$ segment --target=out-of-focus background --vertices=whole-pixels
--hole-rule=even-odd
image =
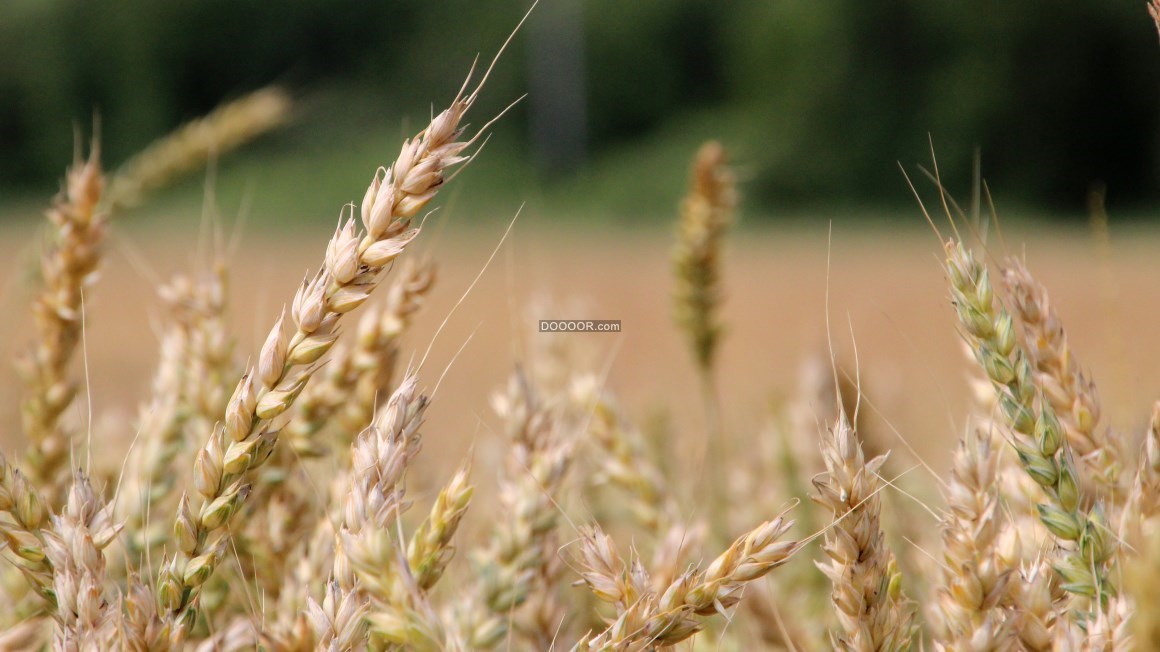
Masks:
[[[512,235],[433,347],[429,384],[467,341],[440,390],[451,408],[432,410],[432,424],[461,450],[494,426],[485,396],[504,376],[532,325],[522,307],[538,294],[554,296],[560,315],[623,320],[621,335],[580,335],[611,368],[610,381],[639,420],[666,419],[693,435],[701,428],[695,374],[669,316],[671,227],[693,152],[709,137],[725,143],[742,179],[743,204],[725,259],[726,333],[720,374],[730,430],[757,433],[772,403],[793,393],[801,360],[826,353],[826,297],[838,355],[852,361],[856,342],[868,400],[925,454],[942,460],[966,409],[966,370],[939,268],[940,250],[898,168],[901,162],[930,203],[936,196],[918,166],[930,167],[932,140],[946,186],[965,203],[970,198],[976,154],[1002,220],[1004,240],[990,239],[995,253],[1021,254],[1051,290],[1078,356],[1101,386],[1109,425],[1138,429],[1159,393],[1160,266],[1155,222],[1160,204],[1160,41],[1142,3],[831,1],[543,0],[496,66],[470,120],[476,128],[526,94],[494,127],[481,155],[444,192],[420,245],[443,266],[438,289],[410,337],[420,354],[523,205]],[[296,99],[292,123],[214,165],[212,210],[240,240],[230,266],[240,357],[252,356],[269,324],[306,269],[315,268],[343,204],[359,200],[373,172],[454,95],[478,54],[484,66],[528,8],[523,1],[209,0],[122,0],[114,6],[78,0],[8,0],[0,5],[0,162],[0,354],[14,354],[27,343],[40,217],[71,158],[77,134],[99,127],[106,166],[113,168],[157,137],[222,102],[275,82]],[[155,282],[190,266],[201,216],[207,209],[206,174],[197,174],[116,219],[103,281],[91,292],[86,340],[94,418],[129,424],[157,358]],[[18,421],[16,376],[7,370],[0,377],[6,446]],[[1092,195],[1106,197],[1109,239],[1094,236],[1087,220]]]

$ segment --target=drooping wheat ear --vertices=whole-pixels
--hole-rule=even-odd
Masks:
[[[46,213],[50,230],[40,263],[44,285],[33,305],[37,332],[36,340],[29,351],[17,362],[27,391],[22,406],[24,432],[28,439],[27,471],[37,486],[54,505],[59,504],[67,490],[67,474],[62,471],[70,452],[70,436],[60,418],[75,397],[76,385],[69,377],[69,366],[81,337],[83,292],[96,279],[108,214],[99,208],[105,185],[105,178],[101,168],[99,144],[93,143],[88,160],[77,159],[68,170],[64,189]]]
[[[604,632],[584,637],[573,650],[640,650],[670,647],[689,638],[705,627],[705,617],[718,613],[723,615],[740,601],[745,586],[783,564],[798,548],[798,542],[779,540],[793,524],[780,516],[742,535],[704,570],[694,568],[686,571],[660,590],[654,590],[648,572],[637,558],[627,565],[619,555],[611,538],[596,527],[583,534],[575,561],[583,581],[599,599],[614,604],[618,615]]]
[[[439,191],[448,168],[466,160],[461,154],[473,142],[460,140],[460,120],[476,100],[478,89],[467,95],[461,94],[416,137],[405,142],[399,156],[390,169],[380,169],[373,178],[360,209],[364,233],[358,233],[353,216],[340,224],[328,246],[323,268],[302,284],[291,307],[292,335],[284,331],[285,314],[278,319],[261,350],[257,366],[244,374],[229,402],[220,428],[215,428],[197,457],[193,481],[201,499],[196,511],[188,498],[182,499],[174,530],[180,549],[158,576],[158,594],[176,643],[184,640],[196,618],[196,604],[201,585],[212,575],[225,550],[230,522],[250,493],[251,471],[264,463],[273,450],[279,431],[273,421],[289,409],[316,370],[315,363],[330,350],[338,336],[336,328],[342,315],[360,306],[369,296],[386,269],[418,234],[418,228],[411,228],[413,219]]]
[[[736,200],[734,175],[726,164],[726,152],[718,142],[709,141],[699,149],[694,160],[689,191],[682,204],[675,251],[673,255],[676,280],[675,306],[677,323],[689,339],[694,358],[701,374],[708,375],[713,365],[714,355],[721,331],[717,313],[721,301],[720,278],[720,259],[723,236],[731,222]]]
[[[1067,546],[1066,556],[1055,567],[1062,579],[1064,588],[1075,595],[1093,599],[1113,592],[1107,581],[1107,567],[1115,552],[1114,538],[1107,526],[1099,498],[1084,500],[1069,442],[1050,402],[1035,383],[1036,375],[1027,354],[1018,344],[1012,317],[995,297],[987,269],[959,241],[951,240],[946,243],[946,267],[959,323],[979,362],[999,392],[999,409],[1014,436],[1012,441],[1024,469],[1045,491],[1048,501],[1037,506],[1041,521],[1057,540]]]
[[[415,264],[407,260],[386,289],[386,300],[381,306],[367,312],[360,320],[353,345],[336,348],[325,371],[307,387],[298,401],[297,413],[284,430],[292,451],[303,458],[322,455],[328,447],[316,437],[336,415],[343,430],[349,438],[369,425],[382,392],[389,391],[392,372],[396,362],[399,340],[422,305],[436,278],[436,269],[434,263]]]
[[[47,556],[43,531],[49,527],[50,512],[44,498],[32,483],[21,472],[10,465],[4,455],[0,452],[0,537],[3,541],[3,557],[21,572],[32,586],[55,608],[56,597],[53,588],[53,569],[51,561]]]
[[[1080,459],[1081,481],[1109,505],[1121,505],[1124,498],[1120,475],[1125,468],[1119,441],[1099,428],[1100,404],[1094,383],[1081,370],[1070,348],[1062,323],[1050,302],[1047,289],[1034,279],[1021,261],[1014,258],[1003,272],[1004,281],[1012,298],[1011,305],[1019,327],[1019,342],[1037,373],[1036,382],[1054,409],[1072,450]]]
[[[111,209],[117,210],[138,205],[148,193],[163,187],[184,174],[195,171],[212,158],[223,154],[287,122],[291,107],[291,98],[285,90],[275,87],[267,87],[219,106],[210,113],[187,123],[151,144],[120,167],[112,179],[106,200]]]
[[[550,643],[555,632],[530,631],[517,609],[524,605],[533,593],[550,593],[557,588],[551,585],[551,557],[556,554],[556,530],[561,510],[554,500],[559,494],[572,460],[573,443],[562,434],[555,412],[544,406],[527,377],[518,370],[511,377],[505,390],[492,396],[492,407],[504,421],[508,444],[506,464],[498,498],[504,511],[492,532],[490,545],[477,553],[475,561],[479,580],[473,589],[469,601],[458,616],[463,637],[471,649],[491,649],[503,642],[514,625],[515,632],[536,641],[545,633]]]
[[[843,650],[904,650],[910,647],[916,628],[913,622],[913,607],[902,591],[901,578],[894,556],[887,546],[880,524],[881,497],[876,494],[884,484],[877,473],[885,461],[885,455],[867,461],[844,411],[840,410],[829,436],[823,436],[820,444],[827,472],[812,481],[818,493],[812,498],[832,514],[835,523],[826,531],[823,551],[829,559],[818,566],[832,583],[832,599],[841,628],[831,634],[834,647]]]
[[[937,598],[941,618],[939,643],[949,650],[989,649],[994,650],[1012,649],[1015,641],[1015,619],[1004,603],[1012,578],[1018,581],[1017,568],[1010,568],[999,554],[998,541],[1007,523],[1001,511],[997,474],[998,459],[990,433],[975,427],[969,430],[956,451],[951,479],[946,487],[948,512],[944,519],[942,540],[944,568]]]
[[[54,568],[53,589],[57,597],[56,624],[53,640],[53,649],[62,652],[110,649],[115,640],[120,614],[119,605],[111,605],[104,586],[106,578],[104,549],[116,538],[122,527],[113,521],[112,506],[105,505],[93,490],[86,476],[78,470],[61,514],[52,518],[52,529],[45,534],[45,551]]]

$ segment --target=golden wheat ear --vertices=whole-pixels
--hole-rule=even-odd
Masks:
[[[460,122],[476,97],[458,97],[413,139],[405,141],[393,165],[375,172],[360,208],[361,232],[353,215],[342,221],[328,244],[321,270],[303,281],[288,312],[284,311],[271,330],[259,354],[257,363],[242,376],[221,420],[197,456],[193,475],[196,494],[194,500],[182,498],[174,528],[180,549],[164,566],[158,580],[158,596],[175,645],[181,645],[197,620],[196,606],[202,585],[211,577],[224,556],[230,537],[230,524],[250,495],[255,472],[271,456],[282,428],[275,421],[292,407],[317,370],[317,362],[336,344],[341,317],[366,301],[395,260],[420,233],[411,221],[437,194],[450,170],[467,159],[462,153],[473,141],[463,140]]]
[[[878,494],[884,485],[878,473],[886,459],[884,455],[866,461],[859,440],[844,411],[839,408],[838,416],[828,435],[820,441],[826,472],[813,479],[816,492],[812,499],[832,514],[834,524],[826,530],[822,550],[829,559],[817,565],[832,583],[832,601],[837,612],[839,627],[831,634],[840,649],[908,650],[912,644],[916,631],[913,605],[902,591],[901,578],[894,555],[887,546],[881,527],[881,498]]]
[[[43,286],[33,303],[37,339],[17,362],[25,387],[25,396],[21,408],[23,427],[28,443],[25,467],[29,476],[48,500],[50,509],[62,503],[69,485],[65,466],[72,449],[72,435],[61,419],[77,393],[77,383],[69,375],[69,366],[81,341],[84,318],[84,293],[95,281],[102,255],[102,246],[107,229],[108,213],[101,207],[106,183],[100,160],[100,147],[95,142],[86,161],[78,158],[67,171],[65,186],[46,213],[49,229],[46,246],[40,257]]]

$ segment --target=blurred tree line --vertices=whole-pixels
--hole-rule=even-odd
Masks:
[[[760,206],[907,200],[895,163],[928,162],[930,134],[947,178],[969,178],[974,149],[981,147],[986,178],[1029,203],[1079,213],[1092,184],[1105,182],[1114,206],[1144,206],[1160,197],[1160,42],[1141,1],[977,0],[970,3],[923,0],[544,0],[490,81],[487,111],[502,108],[504,99],[531,94],[503,123],[535,155],[532,164],[549,183],[579,166],[597,164],[609,151],[685,128],[716,134],[738,150],[750,177],[747,195]],[[3,0],[0,17],[0,192],[58,178],[72,145],[72,124],[86,126],[94,110],[100,113],[109,161],[119,161],[155,136],[227,99],[273,81],[301,90],[339,84],[423,102],[453,93],[474,53],[491,54],[523,14],[527,0],[393,0]]]

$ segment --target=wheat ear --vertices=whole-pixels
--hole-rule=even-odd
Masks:
[[[938,642],[948,650],[968,650],[975,649],[1008,650],[1015,646],[1014,618],[1005,605],[1009,584],[1017,574],[998,553],[999,538],[1005,528],[997,482],[998,458],[991,435],[977,427],[971,429],[960,443],[954,458],[952,476],[946,487],[948,512],[944,520],[942,540],[944,568],[937,598],[943,634]]]
[[[43,531],[49,527],[49,509],[44,498],[24,474],[10,465],[4,455],[0,452],[0,532],[4,545],[3,556],[25,576],[31,586],[55,607],[55,595],[52,589],[53,569],[51,561],[47,556]]]
[[[653,590],[649,574],[637,558],[627,565],[617,552],[611,539],[597,527],[586,532],[580,543],[576,561],[582,580],[598,598],[616,606],[617,617],[604,632],[584,637],[573,650],[641,650],[668,647],[684,641],[704,628],[704,617],[725,612],[741,600],[744,587],[786,562],[799,546],[798,542],[780,540],[793,524],[779,517],[766,522],[735,540],[732,545],[705,568],[687,570],[658,592]]]
[[[1036,506],[1041,521],[1057,540],[1071,544],[1066,555],[1055,568],[1063,580],[1063,587],[1071,593],[1091,598],[1112,593],[1107,581],[1107,565],[1114,554],[1115,544],[1098,501],[1086,504],[1082,499],[1078,476],[1067,438],[1050,402],[1035,383],[1035,373],[1026,353],[1018,344],[1012,317],[995,297],[988,271],[961,242],[951,240],[946,245],[946,267],[959,322],[980,364],[999,392],[999,409],[1014,435],[1013,443],[1024,470],[1046,491],[1047,501]]]
[[[699,371],[705,376],[712,367],[716,348],[721,332],[717,314],[721,300],[720,278],[720,262],[722,242],[726,230],[731,222],[736,199],[734,176],[726,164],[726,152],[719,143],[710,141],[701,146],[694,159],[689,191],[681,206],[676,246],[673,255],[676,282],[675,305],[677,323],[688,337]]]
[[[46,553],[54,568],[53,589],[57,599],[56,624],[52,648],[58,652],[109,649],[115,639],[120,612],[116,604],[111,605],[104,586],[106,579],[104,550],[118,535],[122,527],[114,522],[111,507],[102,502],[92,488],[86,476],[77,471],[62,513],[52,517],[52,529],[45,535]]]
[[[207,160],[225,153],[285,123],[288,119],[291,106],[290,96],[281,88],[267,87],[219,106],[207,115],[189,122],[151,144],[120,167],[112,179],[106,200],[113,211],[138,205],[147,194],[170,183],[175,179],[203,166]]]
[[[817,494],[812,498],[832,514],[835,523],[826,531],[823,551],[829,559],[818,566],[832,583],[832,600],[841,628],[832,634],[834,647],[843,650],[909,650],[916,629],[913,620],[913,607],[903,593],[895,559],[885,542],[880,523],[881,497],[877,495],[883,484],[878,472],[885,460],[885,455],[866,461],[860,443],[843,410],[839,410],[838,417],[828,437],[823,437],[820,444],[827,472],[813,479]]]
[[[161,340],[159,364],[153,379],[149,402],[140,409],[139,425],[141,457],[133,477],[136,499],[128,502],[124,519],[128,535],[126,543],[130,555],[135,557],[156,549],[168,536],[168,526],[163,519],[149,520],[149,514],[164,514],[173,507],[170,498],[178,482],[172,463],[188,444],[185,435],[193,427],[203,425],[204,419],[200,415],[222,402],[219,379],[228,363],[230,344],[222,323],[224,308],[224,267],[219,266],[214,274],[194,281],[184,276],[177,276],[160,288],[159,293],[165,306],[168,323]]]
[[[402,545],[392,534],[399,516],[406,508],[402,483],[404,473],[420,447],[420,429],[427,405],[426,397],[416,395],[416,378],[410,375],[400,385],[375,423],[360,434],[352,449],[350,487],[343,500],[342,524],[335,538],[334,577],[342,593],[353,593],[368,605],[368,619],[372,624],[372,635],[396,645],[408,645],[412,632],[406,621],[397,615],[406,609],[406,596],[400,583],[400,574],[406,572],[397,565]]]
[[[1100,496],[1107,504],[1120,505],[1124,497],[1120,483],[1124,462],[1118,441],[1099,428],[1100,406],[1095,384],[1081,371],[1070,347],[1061,321],[1050,302],[1046,288],[1035,280],[1021,261],[1012,259],[1003,273],[1005,283],[1009,291],[1013,313],[1018,319],[1020,343],[1037,372],[1036,382],[1052,405],[1067,437],[1069,445],[1081,462],[1081,480],[1088,480],[1093,494]]]
[[[40,259],[44,286],[33,305],[38,337],[30,350],[17,363],[26,387],[26,395],[22,405],[23,427],[29,442],[26,467],[32,479],[53,505],[59,503],[68,487],[63,468],[70,452],[70,436],[60,419],[76,395],[76,384],[68,377],[68,368],[81,337],[83,292],[96,278],[108,216],[100,207],[106,179],[101,168],[99,144],[94,143],[87,161],[76,160],[67,172],[65,187],[46,214],[51,229],[49,241]]]
[[[522,623],[515,610],[526,604],[534,593],[555,590],[550,584],[552,556],[556,554],[555,535],[560,509],[553,497],[559,494],[572,460],[573,443],[563,437],[556,412],[545,406],[525,375],[519,370],[511,376],[505,390],[492,396],[492,407],[504,421],[509,444],[499,499],[505,516],[495,524],[488,547],[479,551],[475,561],[479,578],[460,617],[459,628],[471,649],[490,649],[500,644],[515,625],[518,632]]]
[[[422,308],[426,296],[435,283],[436,269],[433,263],[415,264],[407,260],[386,289],[386,300],[382,305],[366,312],[360,320],[352,346],[337,347],[328,363],[328,368],[306,388],[298,401],[297,413],[284,430],[294,453],[304,457],[319,456],[327,449],[323,442],[318,441],[318,435],[336,416],[345,433],[356,434],[369,425],[382,392],[390,388],[390,379],[398,354],[399,340],[406,331],[416,313]]]
[[[201,502],[196,511],[188,497],[183,497],[174,528],[179,551],[163,568],[158,579],[158,596],[176,642],[183,641],[196,618],[195,607],[200,588],[213,573],[224,552],[230,522],[250,493],[250,471],[262,465],[272,452],[279,432],[273,421],[291,407],[315,370],[313,364],[330,350],[338,336],[337,327],[342,315],[358,307],[367,299],[385,270],[418,234],[411,221],[430,202],[444,182],[446,169],[467,159],[461,155],[471,142],[459,140],[461,119],[475,101],[477,92],[459,96],[414,139],[405,142],[398,158],[389,169],[380,169],[373,178],[360,209],[364,232],[358,233],[353,216],[339,225],[328,246],[323,268],[304,282],[295,297],[289,315],[294,327],[291,335],[284,331],[285,314],[278,319],[262,348],[257,365],[242,377],[226,410],[221,428],[215,429],[195,460],[194,483]]]

